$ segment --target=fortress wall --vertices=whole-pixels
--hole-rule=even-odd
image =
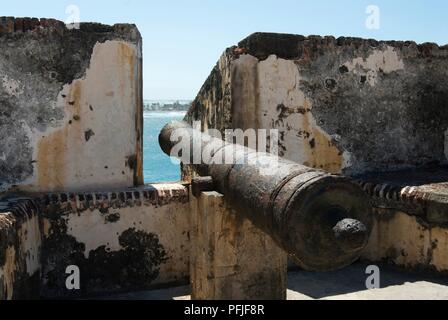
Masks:
[[[305,165],[361,178],[370,171],[375,178],[379,172],[405,170],[398,175],[398,184],[378,176],[374,192],[369,193],[375,208],[375,227],[363,258],[372,261],[387,261],[401,266],[446,272],[448,268],[447,246],[446,181],[446,167],[448,152],[448,85],[445,80],[448,74],[448,47],[427,43],[419,45],[413,42],[386,41],[297,35],[256,33],[225,51],[198,94],[186,117],[189,122],[202,121],[203,129],[216,128],[223,132],[228,128],[255,129],[279,129],[279,152],[281,156]],[[422,173],[420,178],[415,180],[407,174],[415,168],[439,167],[444,167],[435,173],[431,169]],[[183,167],[183,174],[186,180],[195,174],[188,165]],[[402,196],[388,191],[412,190],[411,194]]]
[[[448,228],[434,225],[429,225],[417,217],[398,210],[388,209],[376,209],[373,229],[368,246],[365,251],[362,258],[369,261],[380,261],[390,263],[407,268],[419,270],[424,269],[447,274],[448,272]]]
[[[447,163],[448,97],[448,85],[445,80],[448,74],[448,48],[429,43],[420,45],[410,42],[364,40],[355,38],[341,38],[257,33],[240,42],[237,46],[227,49],[203,86],[186,118],[189,121],[202,120],[204,128],[279,129],[280,155],[296,162],[332,172],[353,175],[365,173],[410,168],[432,164]]]
[[[0,18],[0,137],[0,299],[50,297],[85,297],[98,294],[142,290],[172,283],[185,283],[189,273],[189,208],[187,188],[180,184],[153,185],[143,186],[142,163],[142,39],[135,25],[119,24],[111,26],[81,22],[80,29],[68,29],[62,22],[50,19],[18,18]],[[73,291],[66,289],[66,268],[71,265],[79,266],[82,289]]]
[[[0,215],[0,299],[49,298],[76,298],[133,291],[146,290],[163,285],[182,284],[188,282],[190,251],[190,206],[187,188],[179,184],[161,184],[114,192],[76,193],[52,194],[32,199],[11,199],[4,202]],[[73,265],[79,267],[80,283],[80,290],[67,290],[66,281],[70,274],[66,274],[67,267]]]
[[[10,18],[0,18],[0,137],[0,191],[18,191],[37,192],[70,191],[131,187],[142,184],[142,78],[141,37],[135,25],[118,25],[110,26],[86,23],[80,24],[80,29],[67,29],[63,23],[52,19]]]

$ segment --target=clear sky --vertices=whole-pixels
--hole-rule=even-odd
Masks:
[[[75,5],[80,9],[80,21],[92,21],[110,24],[121,22],[135,23],[142,33],[144,44],[144,98],[149,99],[193,99],[221,54],[226,47],[233,45],[250,34],[257,31],[342,36],[353,36],[375,38],[381,40],[413,40],[419,42],[436,42],[441,45],[448,44],[448,1],[444,0],[258,0],[165,0],[161,1],[149,0],[32,0],[12,1],[1,0],[0,15],[22,17],[50,17],[66,21],[70,14],[65,13],[68,5]],[[379,24],[369,24],[375,28],[366,28],[366,20],[374,14],[376,23],[377,11],[366,13],[368,5],[375,5],[379,10]]]

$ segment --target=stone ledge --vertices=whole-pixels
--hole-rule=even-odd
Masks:
[[[106,209],[110,207],[117,208],[149,205],[162,206],[169,203],[176,202],[187,203],[189,200],[188,188],[183,185],[178,183],[170,183],[166,184],[155,184],[142,186],[142,187],[106,192],[52,193],[26,196],[24,197],[11,197],[0,202],[0,212],[26,212],[25,207],[31,205],[41,207],[43,212],[57,212],[74,209],[80,211],[99,209]]]
[[[10,195],[0,201],[0,299],[34,299],[40,297],[71,297],[70,293],[64,291],[64,269],[69,265],[82,266],[84,274],[88,275],[84,290],[72,294],[88,297],[98,291],[112,293],[122,290],[143,290],[166,284],[183,282],[188,272],[188,249],[189,225],[188,204],[189,200],[188,187],[178,183],[147,185],[135,188],[96,192],[92,192]],[[97,274],[98,262],[100,266],[109,266],[106,276]],[[96,239],[89,243],[91,234]],[[140,276],[139,280],[135,282],[135,276]],[[170,232],[164,232],[170,228]]]
[[[38,29],[50,28],[62,30],[66,28],[64,23],[60,21],[55,19],[51,19],[41,18],[42,19],[25,17],[24,18],[6,17],[0,17],[0,34],[11,33],[19,33],[31,31]]]
[[[443,227],[448,227],[448,171],[444,166],[430,169],[420,169],[385,173],[371,174],[356,178],[358,182],[366,193],[371,197],[374,206],[381,208],[387,208],[396,209],[421,218],[422,222]]]
[[[21,18],[17,17],[0,17],[0,36],[8,34],[21,34],[29,32],[39,32],[43,30],[52,30],[60,33],[70,31],[64,22],[50,18],[35,18],[25,17]],[[106,25],[98,23],[93,23],[81,22],[77,31],[89,33],[111,33],[115,32],[125,34],[130,33],[132,29],[137,30],[137,28],[134,24],[124,24]],[[136,31],[132,40],[137,40],[141,37],[138,31]]]

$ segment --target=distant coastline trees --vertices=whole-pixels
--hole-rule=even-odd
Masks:
[[[191,105],[191,102],[180,102],[178,101],[166,103],[164,102],[155,102],[145,101],[144,104],[144,111],[188,111]]]

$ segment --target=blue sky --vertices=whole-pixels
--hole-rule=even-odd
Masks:
[[[442,45],[448,44],[448,1],[444,0],[383,0],[222,0],[166,0],[162,1],[148,0],[44,0],[37,1],[23,0],[19,2],[9,1],[2,1],[0,15],[5,16],[14,16],[51,17],[66,21],[69,15],[65,13],[68,5],[75,5],[79,7],[81,21],[92,21],[110,24],[121,22],[135,23],[141,31],[144,42],[144,95],[146,99],[193,99],[224,49],[236,43],[250,34],[258,31],[342,36],[353,36],[373,38],[381,40],[413,40],[419,42],[436,42]],[[376,5],[380,10],[380,29],[368,29],[365,24],[368,15],[365,8],[370,5]]]

